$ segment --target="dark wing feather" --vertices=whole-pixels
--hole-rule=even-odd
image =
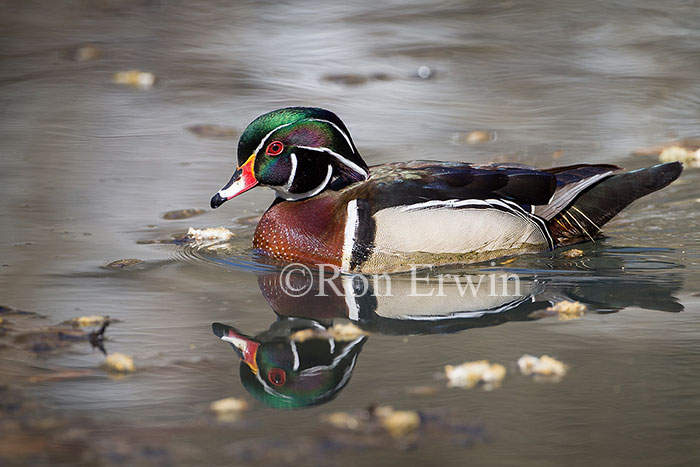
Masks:
[[[416,161],[405,163],[394,163],[371,167],[369,183],[364,187],[367,191],[365,197],[372,198],[373,211],[393,206],[410,204],[432,200],[505,198],[522,205],[542,204],[547,203],[552,196],[556,187],[556,178],[553,174],[523,166],[476,165],[460,162],[433,162]]]

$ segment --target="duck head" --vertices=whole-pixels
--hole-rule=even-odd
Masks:
[[[332,339],[315,338],[297,342],[289,338],[294,332],[305,329],[326,330],[319,321],[297,318],[282,318],[272,324],[268,330],[252,338],[247,336],[231,326],[219,323],[212,323],[213,333],[222,340],[231,344],[240,360],[240,378],[246,390],[257,399],[271,407],[279,409],[295,409],[321,404],[332,400],[348,382],[354,368],[356,360],[367,338],[362,336],[350,341],[336,342]]]
[[[289,201],[295,201],[313,197],[328,188],[339,189],[352,183],[367,179],[369,174],[367,166],[358,152],[345,125],[333,112],[319,108],[291,107],[267,113],[255,119],[242,134],[238,146],[238,166],[230,180],[211,200],[211,208],[216,208],[228,200],[241,194],[258,185],[270,187],[276,191],[279,198]]]

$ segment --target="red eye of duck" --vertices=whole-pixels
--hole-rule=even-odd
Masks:
[[[267,146],[266,150],[266,154],[270,156],[276,156],[280,154],[283,150],[284,149],[284,145],[279,141],[273,141]]]
[[[285,371],[279,368],[274,368],[269,371],[267,376],[270,383],[276,386],[281,386],[285,384],[286,380],[286,375]]]

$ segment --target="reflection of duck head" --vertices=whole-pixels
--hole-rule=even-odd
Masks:
[[[212,325],[213,332],[222,340],[230,343],[241,360],[240,373],[241,380],[247,391],[267,405],[275,408],[288,409],[299,408],[323,403],[333,399],[349,380],[359,353],[367,337],[362,337],[346,342],[337,342],[332,339],[313,338],[299,342],[290,339],[290,335],[299,330],[313,328],[324,330],[324,326],[316,321],[305,319],[294,318],[280,320],[273,323],[268,330],[252,338],[246,336],[231,326],[218,323]]]

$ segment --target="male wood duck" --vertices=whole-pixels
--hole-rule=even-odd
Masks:
[[[258,185],[274,188],[278,196],[257,225],[253,240],[255,250],[281,261],[333,265],[348,273],[395,272],[409,270],[416,264],[442,265],[479,262],[510,255],[538,252],[600,237],[602,226],[632,201],[667,186],[681,174],[682,164],[675,162],[624,173],[617,166],[605,164],[588,165],[582,164],[540,170],[519,164],[497,164],[483,165],[460,162],[419,161],[368,166],[361,157],[345,125],[334,113],[320,108],[290,107],[266,113],[253,121],[242,134],[238,146],[238,167],[230,180],[211,200],[212,209]]]

